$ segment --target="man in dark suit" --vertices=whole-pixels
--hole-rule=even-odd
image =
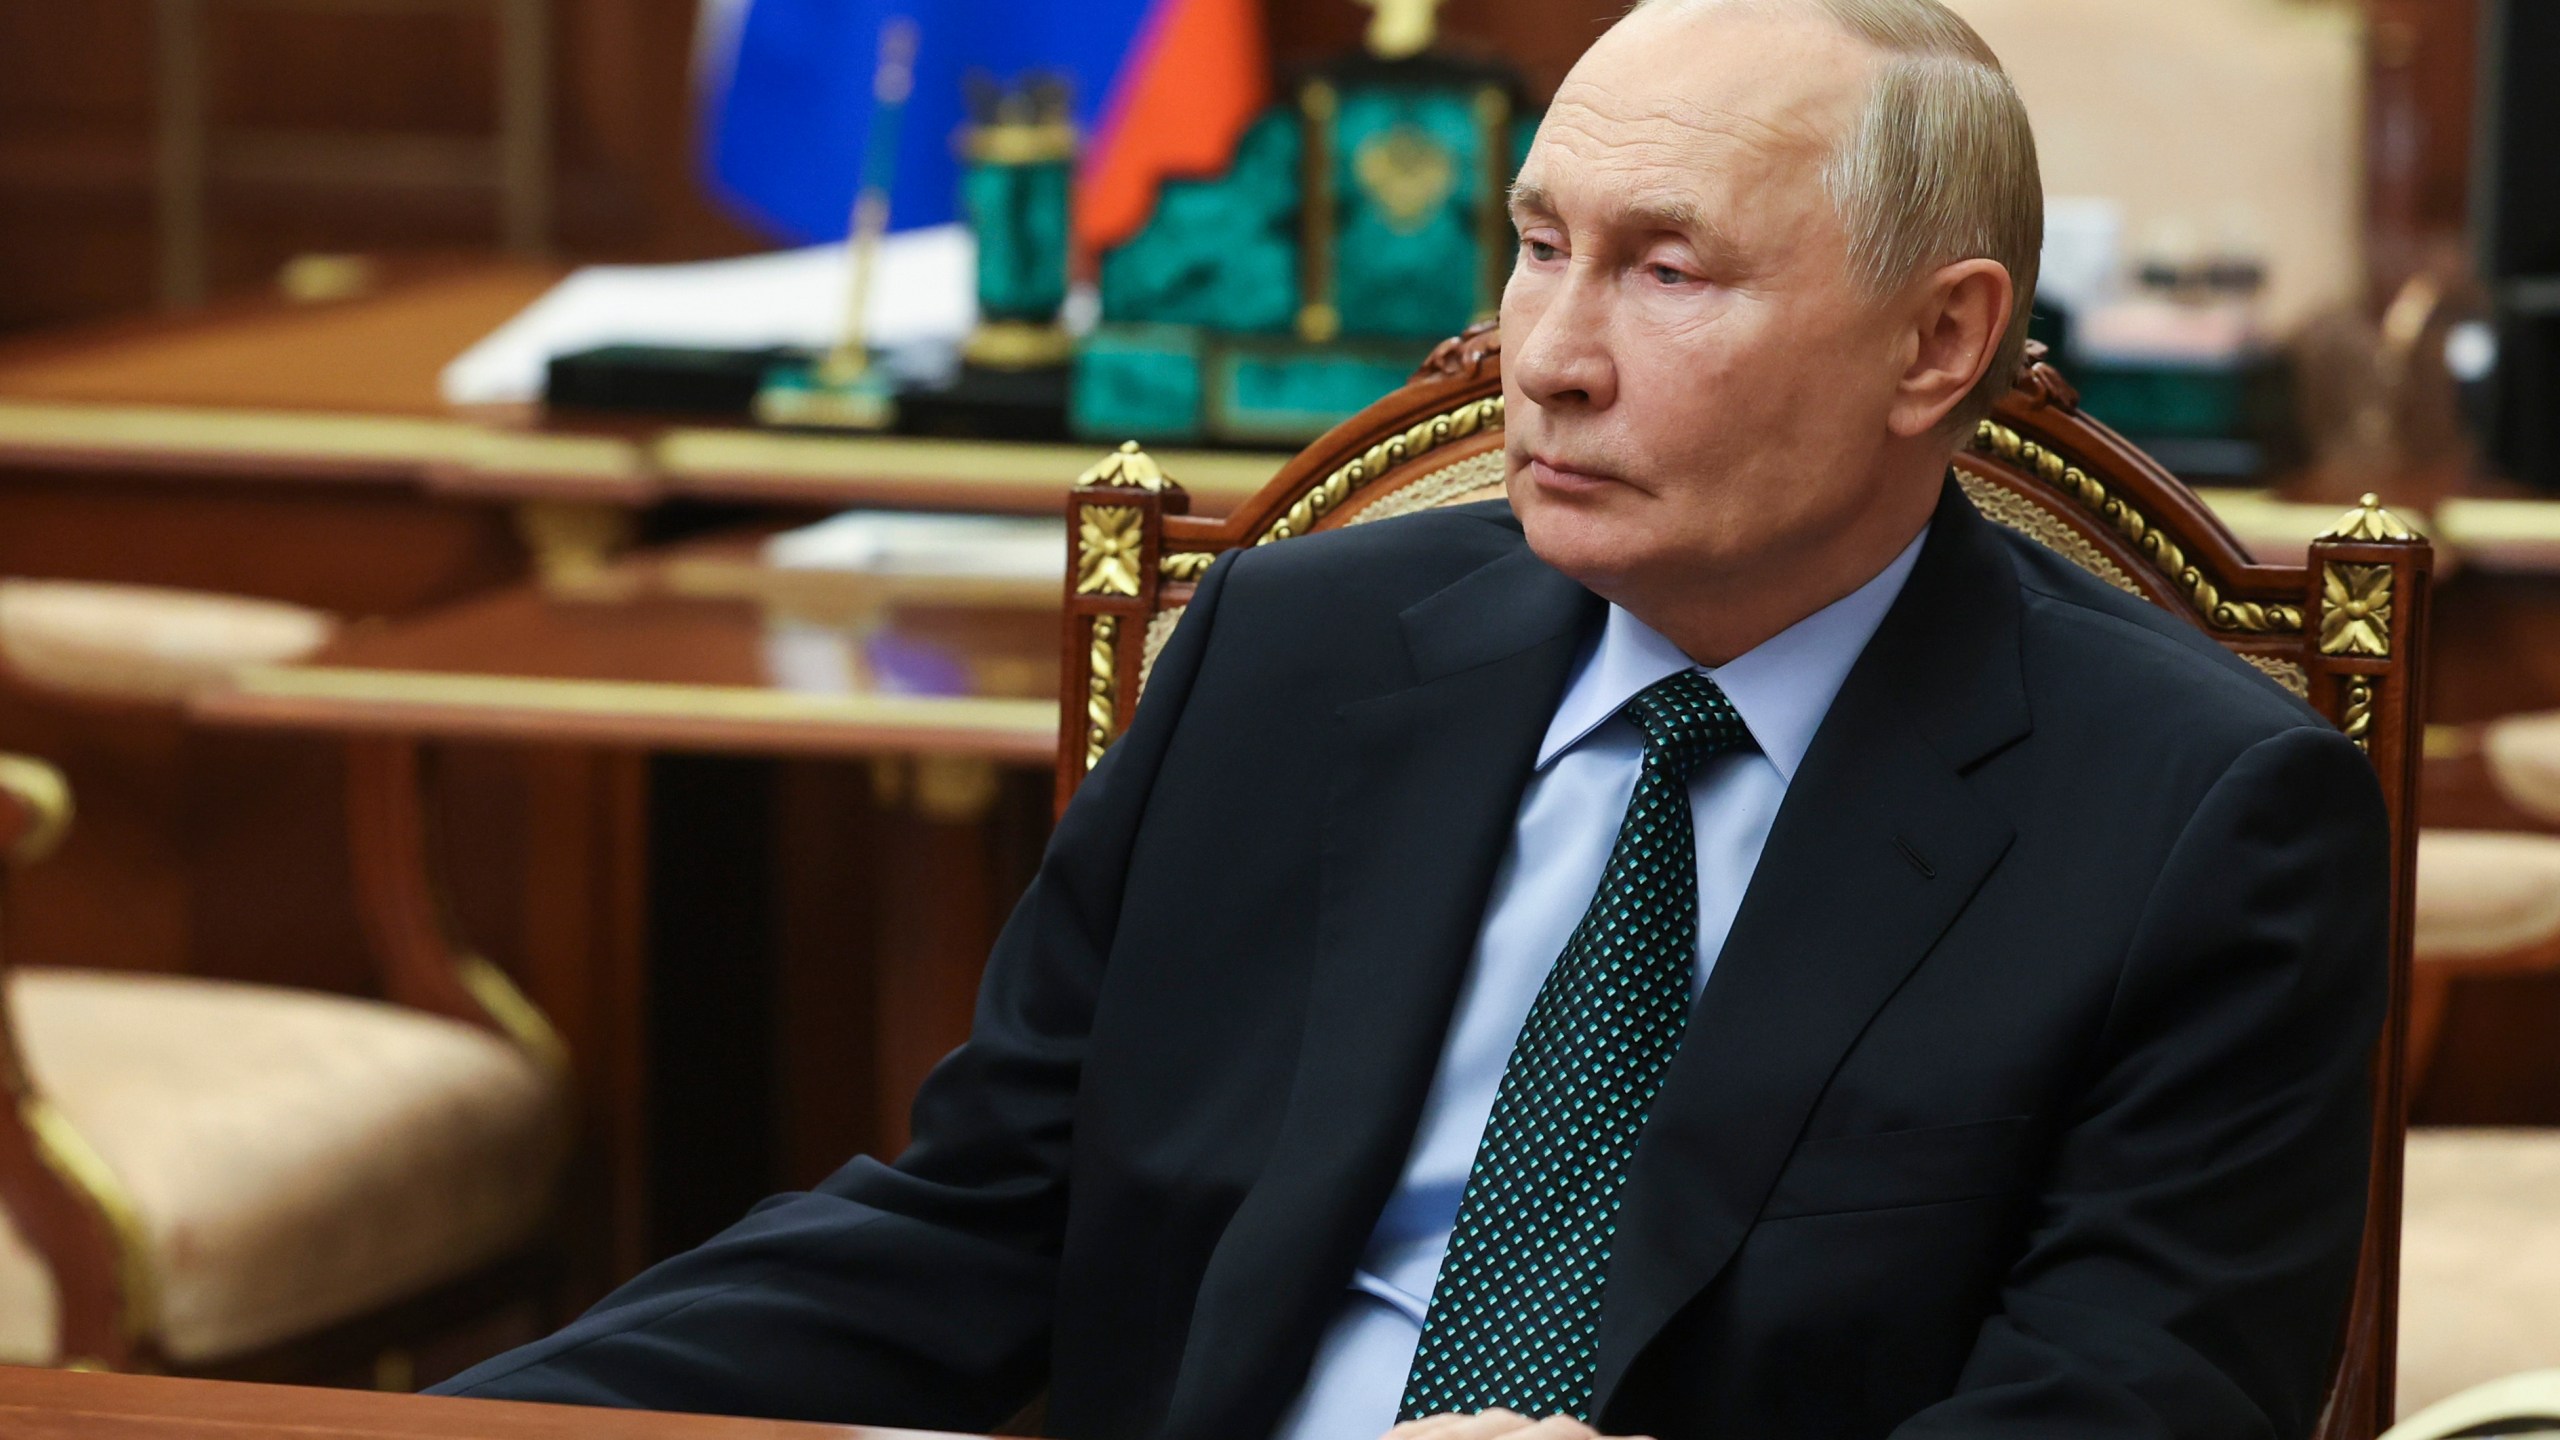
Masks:
[[[462,1377],[457,1393],[980,1429],[1047,1388],[1050,1431],[1071,1437],[1494,1437],[2258,1437],[2308,1434],[2336,1347],[2363,1214],[2369,1049],[2382,1011],[2386,820],[2368,766],[2341,735],[2189,627],[1985,522],[1943,476],[1958,439],[2016,366],[2041,222],[2032,138],[1997,61],[1935,0],[1657,0],[1605,36],[1561,89],[1513,195],[1523,246],[1503,307],[1511,499],[1249,549],[1213,566],[1160,660],[1132,727],[1085,784],[989,965],[973,1037],[923,1088],[913,1148],[893,1165],[863,1159],[640,1277],[562,1333]]]

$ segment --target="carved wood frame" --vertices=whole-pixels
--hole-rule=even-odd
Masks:
[[[2408,1029],[2423,649],[2432,574],[2432,548],[2370,499],[2309,547],[2306,565],[2258,564],[2192,491],[2109,428],[2078,411],[2077,393],[2033,346],[2016,382],[1955,462],[1959,480],[1991,518],[2053,546],[2110,582],[2184,616],[2336,723],[2374,762],[2392,821],[2388,1018],[2374,1058],[2373,1165],[2359,1274],[2317,1440],[2371,1440],[2393,1417],[2402,1162],[2407,1109],[2404,1062]],[[1060,810],[1133,713],[1157,618],[1178,611],[1218,553],[1341,524],[1383,494],[1501,444],[1500,336],[1489,324],[1441,344],[1407,384],[1316,440],[1224,521],[1191,517],[1183,489],[1132,443],[1082,476],[1068,499],[1070,546],[1057,796]]]

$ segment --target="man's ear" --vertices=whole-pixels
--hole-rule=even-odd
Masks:
[[[1887,422],[1894,434],[1908,439],[1935,429],[1982,378],[1997,353],[2015,305],[2015,287],[2004,265],[1984,257],[1944,265],[1914,284],[1909,311],[1913,342],[1910,360],[1899,379]]]

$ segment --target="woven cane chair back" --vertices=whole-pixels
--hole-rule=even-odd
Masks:
[[[2012,389],[1954,462],[1958,481],[1984,516],[2043,544],[2110,584],[2181,615],[2334,722],[2373,759],[2393,821],[2391,1016],[2375,1063],[2374,1164],[2365,1246],[2347,1332],[2318,1440],[2371,1440],[2391,1417],[2404,1107],[2402,1058],[2409,977],[2419,719],[2416,709],[2431,567],[2430,547],[2370,499],[2308,548],[2305,564],[2256,563],[2189,488],[2078,407],[2076,392],[2035,348]],[[1223,521],[1191,517],[1183,490],[1132,444],[1086,473],[1068,500],[1074,562],[1068,579],[1058,783],[1060,808],[1129,720],[1156,655],[1211,561],[1224,551],[1502,493],[1500,336],[1483,326],[1440,346],[1410,382],[1312,444]]]

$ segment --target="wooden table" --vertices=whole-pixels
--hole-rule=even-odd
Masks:
[[[393,272],[372,293],[320,305],[253,300],[0,344],[0,575],[148,583],[290,600],[344,617],[352,628],[321,665],[248,678],[195,713],[103,712],[0,689],[0,748],[53,759],[71,778],[81,816],[69,843],[16,890],[0,939],[19,960],[211,974],[356,993],[370,989],[343,819],[352,736],[434,740],[441,863],[463,928],[524,980],[582,1051],[616,1189],[614,1273],[728,1218],[734,1195],[685,1189],[705,1175],[806,1182],[858,1147],[895,1147],[912,1078],[955,1037],[988,937],[1046,834],[1055,628],[1042,635],[1037,683],[974,699],[812,692],[763,680],[763,623],[756,605],[660,588],[608,605],[564,600],[633,541],[676,538],[745,514],[787,525],[860,504],[1061,512],[1064,491],[1100,448],[777,435],[709,424],[446,408],[436,390],[441,366],[557,282],[557,268],[498,263]],[[1277,456],[1165,456],[1210,510],[1258,486]],[[640,1116],[680,1133],[728,1137],[726,1149],[652,1154]],[[947,905],[890,904],[888,896],[948,893]],[[974,950],[965,984],[938,958]],[[649,1191],[679,1197],[644,1214]]]
[[[906,1140],[906,1103],[928,1068],[964,1037],[986,951],[1046,840],[1054,748],[1059,581],[884,580],[771,570],[758,559],[762,528],[641,550],[569,581],[524,581],[404,619],[357,628],[305,664],[250,670],[188,705],[201,734],[346,746],[358,777],[375,773],[378,746],[419,747],[448,767],[535,764],[520,804],[462,827],[472,846],[442,845],[432,859],[466,901],[462,930],[506,967],[565,1035],[588,1102],[590,1152],[601,1174],[598,1279],[613,1278],[716,1229],[770,1190],[811,1183],[857,1152],[893,1154]],[[471,820],[474,796],[446,785],[428,821]],[[356,844],[373,845],[398,796],[370,801]]]
[[[1001,583],[776,572],[756,558],[760,527],[632,553],[573,583],[520,582],[399,622],[359,628],[307,663],[251,669],[190,702],[191,714],[210,725],[763,754],[938,756],[1041,765],[1055,754],[1059,579]]]
[[[0,1367],[0,1432],[16,1440],[263,1440],[286,1435],[301,1440],[688,1440],[922,1440],[923,1432],[309,1388]]]
[[[448,408],[436,388],[442,366],[540,296],[565,272],[519,261],[396,273],[376,292],[326,304],[244,301],[186,315],[97,326],[0,345],[0,469],[386,485],[454,499],[584,501],[631,508],[687,498],[828,509],[884,504],[1048,514],[1060,509],[1064,489],[1107,447],[777,433],[717,422],[673,423],[641,417],[545,415],[533,407]],[[1286,455],[1177,449],[1158,456],[1210,515],[1253,493]]]

